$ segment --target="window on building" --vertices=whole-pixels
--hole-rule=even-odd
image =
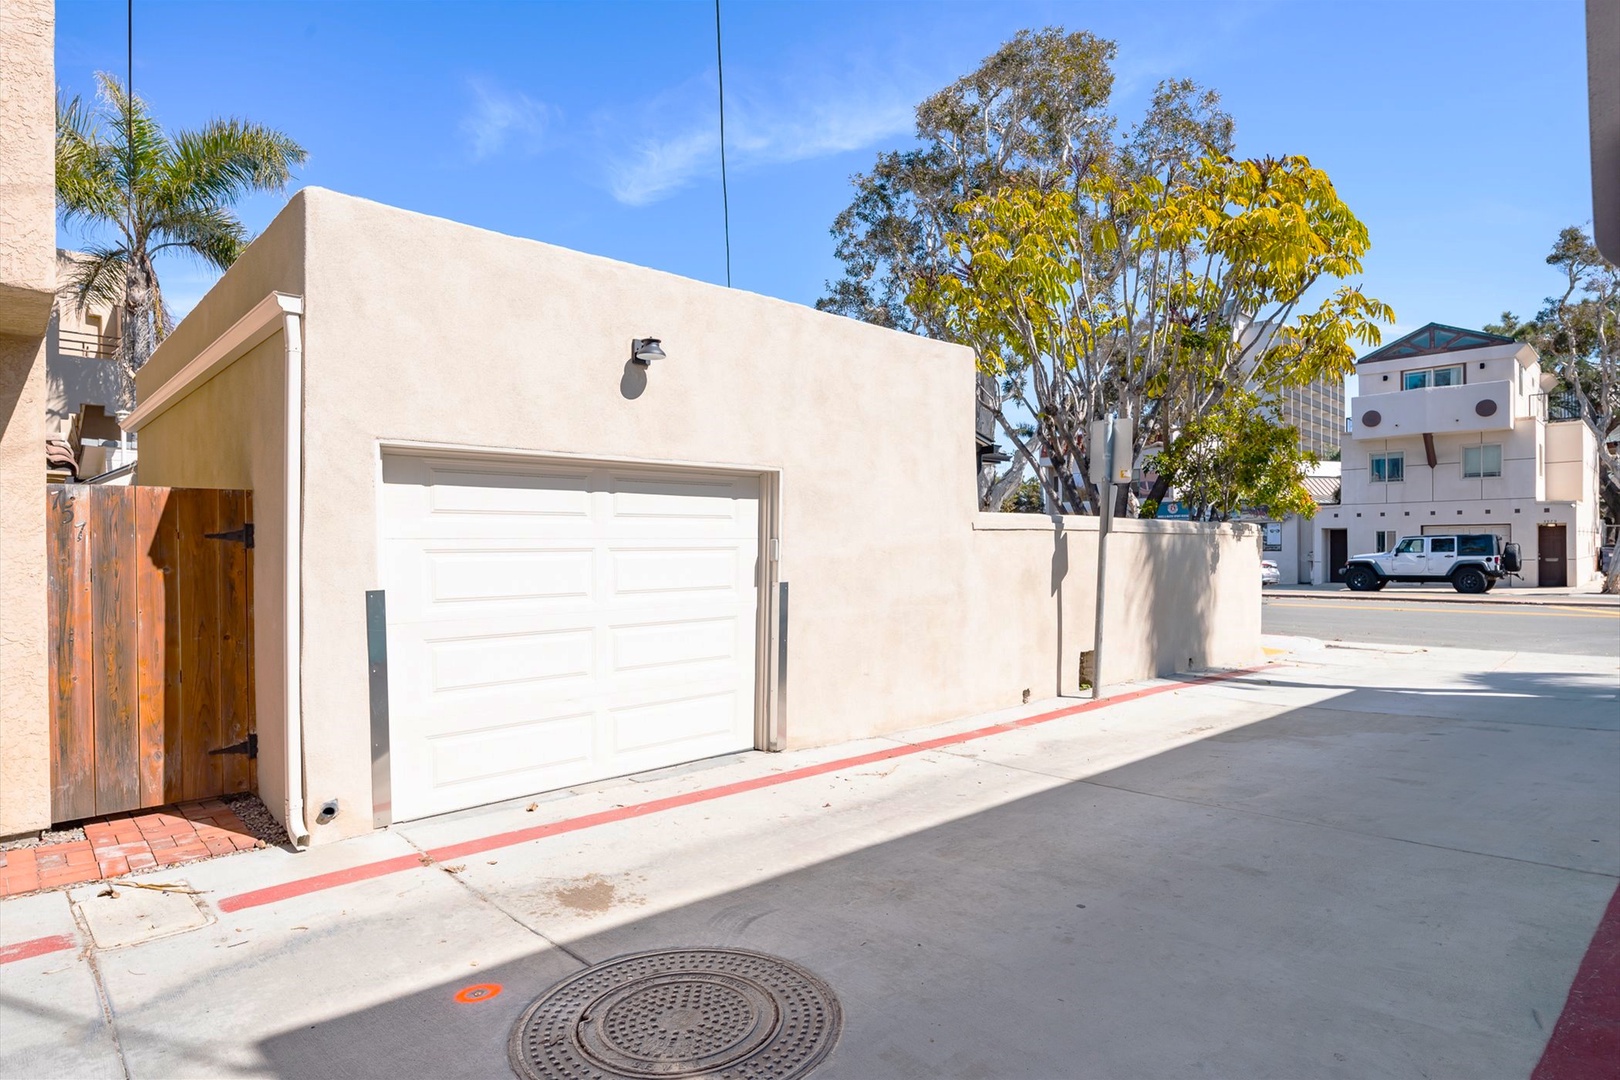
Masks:
[[[1379,552],[1388,552],[1396,539],[1396,533],[1393,531],[1387,531],[1381,530],[1376,532],[1376,547]]]
[[[1462,473],[1465,478],[1490,477],[1501,477],[1501,445],[1483,445],[1463,448]]]
[[[1450,366],[1403,372],[1402,384],[1404,390],[1416,389],[1462,385],[1464,381],[1464,368],[1461,364]]]
[[[1404,452],[1396,453],[1370,455],[1370,482],[1401,482],[1404,478]]]

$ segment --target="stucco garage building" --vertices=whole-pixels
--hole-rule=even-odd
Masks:
[[[253,489],[259,788],[295,834],[325,840],[403,819],[735,750],[812,745],[879,733],[1077,690],[1083,653],[1091,648],[1095,522],[975,512],[973,357],[967,349],[888,331],[798,306],[311,189],[301,192],[163,345],[139,377],[141,484]],[[1106,681],[1253,660],[1259,647],[1258,543],[1239,529],[1126,521],[1112,541]],[[386,593],[387,716],[373,721],[367,620],[369,590]],[[645,367],[631,360],[632,339],[654,337],[668,356]],[[317,825],[315,807],[339,799],[338,817]]]

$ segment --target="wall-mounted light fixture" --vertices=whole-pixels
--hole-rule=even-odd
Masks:
[[[632,339],[632,357],[633,361],[644,366],[650,366],[653,361],[665,359],[666,355],[661,346],[660,339],[650,337],[642,339]]]

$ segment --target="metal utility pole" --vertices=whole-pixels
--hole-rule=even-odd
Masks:
[[[1092,422],[1090,430],[1092,452],[1089,461],[1089,476],[1098,489],[1101,502],[1099,520],[1091,697],[1099,699],[1103,668],[1107,556],[1108,540],[1112,524],[1116,482],[1130,481],[1132,466],[1130,455],[1134,425],[1130,419],[1119,420],[1112,411],[1105,420]],[[1115,463],[1122,452],[1125,457],[1123,467]]]

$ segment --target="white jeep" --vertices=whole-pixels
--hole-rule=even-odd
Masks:
[[[1400,538],[1392,551],[1357,555],[1350,558],[1344,568],[1344,582],[1352,591],[1378,591],[1390,582],[1448,582],[1460,593],[1486,593],[1502,578],[1521,570],[1517,544],[1504,544],[1494,534],[1458,534],[1441,536],[1412,536]]]

